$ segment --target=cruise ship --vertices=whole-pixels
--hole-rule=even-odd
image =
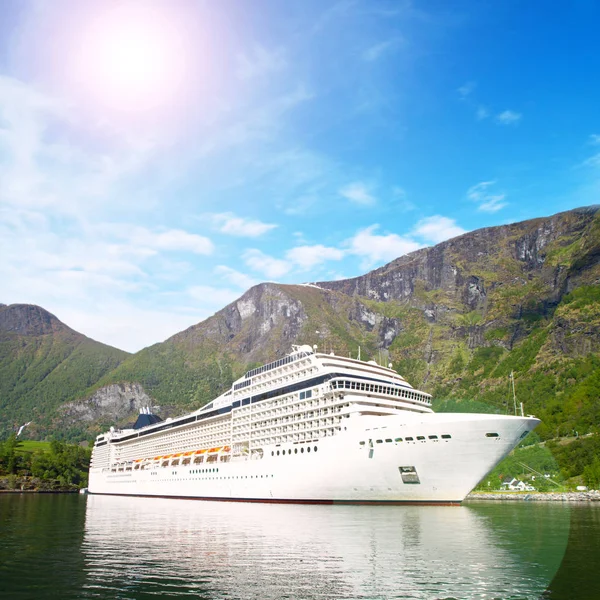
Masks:
[[[540,421],[534,417],[487,414],[433,413],[430,395],[414,388],[391,367],[317,351],[316,347],[294,346],[290,355],[245,373],[229,390],[195,412],[164,421],[144,408],[132,428],[114,429],[98,436],[93,448],[89,477],[89,493],[256,502],[386,504],[415,503],[458,504],[496,464],[510,452]]]

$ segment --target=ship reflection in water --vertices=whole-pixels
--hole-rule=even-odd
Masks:
[[[85,535],[82,549],[86,575],[82,596],[132,598],[159,596],[192,596],[196,598],[317,599],[355,598],[374,599],[403,598],[538,598],[552,579],[562,560],[569,532],[569,508],[523,502],[511,504],[473,504],[457,507],[407,506],[323,506],[244,504],[143,498],[89,496],[87,500]]]

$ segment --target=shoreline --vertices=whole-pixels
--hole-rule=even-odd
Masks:
[[[518,501],[551,502],[600,502],[600,490],[592,490],[583,492],[498,492],[494,493],[484,492],[472,492],[465,498],[464,502],[471,501],[507,501],[511,502]]]

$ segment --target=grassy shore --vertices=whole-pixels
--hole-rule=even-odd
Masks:
[[[534,501],[557,502],[591,502],[595,501],[600,502],[600,490],[590,490],[588,491],[566,492],[512,492],[508,491],[488,492],[472,492],[467,496],[466,501],[490,500],[499,501]]]

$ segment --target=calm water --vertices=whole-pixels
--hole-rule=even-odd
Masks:
[[[100,598],[133,599],[165,597],[190,597],[202,599],[307,599],[470,598],[501,599],[534,598],[567,599],[600,598],[600,506],[570,506],[528,503],[474,503],[460,507],[287,506],[68,495],[1,495],[0,500],[0,597],[9,599],[36,598]]]

